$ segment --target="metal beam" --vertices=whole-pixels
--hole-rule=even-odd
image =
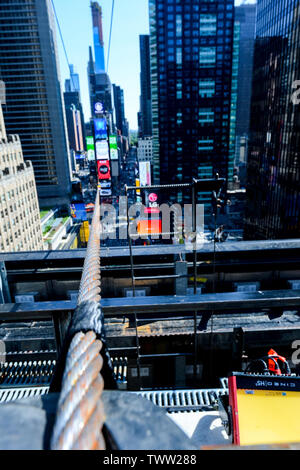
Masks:
[[[285,310],[296,308],[300,308],[300,291],[281,290],[279,291],[270,291],[251,293],[228,293],[180,296],[145,297],[143,298],[124,298],[102,299],[102,307],[106,315],[110,315],[123,316],[123,315],[137,312],[140,314],[186,312],[198,312],[213,311],[222,313],[229,310],[236,310],[242,313],[245,309],[248,312],[252,310],[254,312],[262,309],[281,308]]]

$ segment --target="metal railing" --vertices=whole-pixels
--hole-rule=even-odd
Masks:
[[[103,359],[100,353],[103,346],[101,339],[103,327],[103,319],[100,306],[101,292],[100,261],[100,238],[101,232],[99,195],[97,195],[87,250],[79,292],[78,303],[69,332],[69,345],[66,357],[59,400],[57,410],[56,419],[52,435],[51,444],[51,450],[105,450],[105,444],[102,431],[105,418],[101,397],[104,386],[104,382],[101,373],[103,365]]]

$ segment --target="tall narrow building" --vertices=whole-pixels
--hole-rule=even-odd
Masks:
[[[95,61],[93,57],[93,52],[91,46],[89,49],[88,76],[90,98],[91,110],[91,116],[95,117],[95,104],[100,103],[103,105],[106,116],[107,114],[108,121],[111,131],[114,131],[113,109],[112,90],[111,80],[106,72],[105,63],[102,17],[102,9],[98,3],[99,2],[91,2],[91,6],[93,26],[94,52]]]
[[[140,82],[141,86],[140,107],[140,111],[138,119],[139,123],[139,138],[152,137],[152,112],[151,89],[151,78],[150,55],[150,35],[140,35],[140,61],[141,67]]]
[[[124,91],[120,86],[114,85],[113,84],[114,105],[116,120],[116,124],[117,130],[121,132],[121,136],[122,135],[126,137],[129,137],[129,134],[128,123],[125,117],[125,108]]]
[[[70,79],[66,79],[65,82],[65,92],[76,92],[80,94],[80,82],[79,75],[80,74],[76,73],[74,65],[70,65]]]
[[[236,22],[239,26],[239,50],[237,104],[236,124],[235,159],[235,164],[239,171],[240,182],[244,187],[246,183],[246,170],[248,143],[249,139],[250,115],[250,110],[252,87],[253,61],[256,18],[256,4],[246,4],[235,7],[235,18]]]
[[[93,25],[94,48],[95,52],[95,73],[105,73],[105,66],[104,45],[103,32],[102,13],[102,9],[98,2],[91,2],[92,17]]]
[[[298,84],[293,83],[300,78],[300,0],[257,0],[257,20],[254,59],[254,69],[252,94],[249,151],[248,159],[247,210],[245,233],[245,239],[276,239],[300,237],[300,125],[300,105]]]
[[[24,0],[16,2],[11,0],[0,0],[0,77],[6,84],[6,105],[3,110],[8,133],[20,135],[25,160],[32,161],[36,180],[40,204],[46,206],[68,203],[71,180],[69,151],[67,142],[66,125],[59,69],[54,16],[51,1],[47,0]]]
[[[150,0],[150,46],[152,93],[154,183],[166,184],[172,182],[181,183],[190,182],[193,178],[211,178],[217,174],[229,180],[230,124],[234,20],[234,0],[218,0],[211,2],[199,0]],[[198,199],[204,203],[210,203],[210,194],[201,194]],[[182,197],[189,199],[191,195],[183,193]]]
[[[81,101],[79,75],[75,71],[74,66],[70,64],[70,79],[65,80],[65,86],[64,99],[68,133],[69,143],[70,149],[76,152],[81,152],[85,150],[86,146],[86,139],[84,119],[83,109]]]

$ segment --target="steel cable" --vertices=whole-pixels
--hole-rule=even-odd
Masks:
[[[101,354],[102,342],[97,339],[96,333],[100,333],[93,326],[101,323],[99,317],[101,313],[99,302],[101,298],[100,255],[100,209],[99,196],[97,195],[93,220],[91,226],[90,235],[79,292],[78,303],[78,310],[82,307],[87,309],[86,314],[89,318],[90,329],[96,331],[80,331],[75,334],[68,350],[62,381],[62,385],[57,410],[56,419],[51,441],[51,450],[105,450],[105,443],[102,433],[102,429],[105,419],[101,396],[104,387],[104,383],[101,373],[103,362]]]

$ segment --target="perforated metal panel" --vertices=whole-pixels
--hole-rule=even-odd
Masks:
[[[0,403],[9,402],[19,400],[23,398],[27,398],[40,396],[48,393],[49,389],[49,387],[30,387],[26,388],[16,388],[0,389]]]
[[[45,387],[49,385],[52,379],[56,365],[56,360],[45,360],[43,361],[25,361],[7,362],[0,366],[0,390],[4,388],[8,389],[16,387],[26,388],[36,386],[43,386]]]
[[[165,409],[168,413],[178,412],[211,410],[215,409],[219,396],[227,394],[227,390],[225,388],[221,389],[178,390],[133,392],[151,401],[154,404]]]

